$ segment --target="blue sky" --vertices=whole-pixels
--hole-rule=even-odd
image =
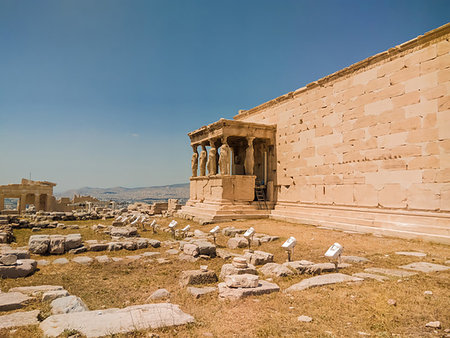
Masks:
[[[141,1],[91,0],[40,1],[0,0],[0,184],[17,183],[23,177],[56,182],[56,191],[85,186],[100,187],[124,186],[131,187],[180,183],[189,181],[191,150],[187,133],[222,117],[231,119],[239,109],[248,109],[306,84],[379,52],[383,51],[449,22],[450,1],[370,1],[284,1],[145,0]]]

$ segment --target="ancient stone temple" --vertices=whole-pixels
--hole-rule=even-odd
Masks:
[[[267,217],[348,230],[431,240],[450,244],[450,23],[421,36],[359,62],[301,88],[234,116],[234,120],[222,120],[189,133],[193,150],[190,199],[180,213],[186,217],[210,222],[255,217]]]
[[[50,211],[55,203],[55,199],[53,195],[53,187],[57,185],[51,182],[43,181],[34,181],[23,178],[20,184],[16,184],[0,185],[0,211],[4,209],[4,198],[15,198],[19,199],[18,210],[19,212],[23,212],[28,204],[34,205],[36,210]]]

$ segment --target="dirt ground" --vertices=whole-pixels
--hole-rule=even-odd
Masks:
[[[147,337],[154,333],[162,337],[203,337],[358,337],[368,334],[378,337],[443,337],[450,326],[450,271],[422,274],[406,278],[392,278],[384,282],[371,280],[350,284],[339,284],[315,288],[288,294],[282,291],[291,285],[311,276],[303,275],[272,279],[281,287],[281,292],[268,295],[251,297],[236,301],[220,301],[216,292],[195,300],[178,282],[182,270],[196,269],[205,264],[219,275],[221,267],[226,261],[219,258],[188,263],[166,253],[170,246],[163,246],[157,249],[152,248],[133,251],[99,252],[89,252],[81,255],[93,256],[106,255],[111,257],[133,255],[149,251],[161,251],[161,256],[170,259],[172,263],[161,265],[152,260],[124,261],[104,264],[96,263],[84,266],[72,262],[63,266],[51,265],[43,266],[31,276],[18,279],[0,280],[0,289],[4,292],[16,286],[51,284],[63,286],[71,294],[81,297],[91,310],[142,304],[152,302],[146,299],[158,288],[165,288],[171,292],[170,302],[180,305],[181,309],[195,318],[194,324],[172,328],[135,332],[114,337]],[[353,265],[340,271],[347,274],[363,271],[367,267],[396,268],[400,265],[421,261],[443,264],[450,259],[450,246],[439,244],[359,234],[352,234],[309,226],[264,219],[266,220],[237,221],[217,224],[222,228],[229,225],[238,228],[254,227],[257,232],[280,236],[279,240],[261,245],[257,249],[273,253],[275,262],[283,263],[287,256],[280,246],[289,236],[295,236],[298,242],[293,256],[294,260],[306,259],[315,262],[327,262],[324,253],[331,244],[338,242],[344,246],[344,255],[364,256],[371,262]],[[81,233],[84,239],[107,239],[106,235],[94,232],[89,226],[99,223],[109,225],[110,221],[85,221],[81,222],[64,222],[88,227],[76,230],[45,229],[38,234],[54,234]],[[0,330],[0,337],[38,337],[43,334],[36,325],[12,330]],[[26,245],[30,235],[36,234],[27,229],[14,230],[18,246]],[[42,319],[50,315],[49,306],[36,301],[17,311],[40,308]],[[141,236],[164,240],[170,239],[170,235],[163,232],[140,231]],[[201,226],[190,221],[177,219],[181,227],[189,223],[193,229],[209,231],[213,225]],[[420,251],[426,253],[426,257],[397,256],[394,251]],[[220,235],[217,240],[218,247],[237,253],[242,253],[244,249],[231,250],[226,248],[227,237]],[[75,255],[65,254],[57,256],[35,256],[31,258],[52,260],[63,257],[70,259]],[[431,321],[441,321],[442,328],[438,330],[426,328],[425,324]],[[314,318],[312,322],[304,323],[297,320],[301,314]],[[159,224],[166,226],[172,219],[158,219]],[[388,299],[395,299],[396,305],[388,305]],[[426,290],[433,291],[432,295],[423,295]]]

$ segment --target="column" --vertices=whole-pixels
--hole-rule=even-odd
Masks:
[[[217,151],[214,140],[210,140],[210,148],[211,146],[208,156],[208,160],[207,164],[208,172],[208,176],[215,175],[217,174]]]
[[[0,211],[4,210],[4,198],[5,198],[3,194],[0,194]]]
[[[208,155],[207,154],[206,145],[202,143],[201,146],[202,149],[200,153],[199,162],[200,169],[199,172],[199,176],[206,176],[206,169],[207,159]]]
[[[248,145],[246,149],[244,166],[246,175],[253,175],[254,173],[254,154],[253,141],[256,137],[247,137],[247,139]]]
[[[46,202],[45,211],[51,211],[52,209],[52,195],[48,194],[46,196]]]
[[[39,195],[40,194],[34,194],[34,201],[35,199],[34,203],[36,212],[40,210],[41,210]]]
[[[26,194],[21,194],[19,200],[19,212],[21,213],[25,211],[26,207]]]
[[[193,152],[192,156],[191,161],[192,177],[197,177],[198,167],[198,158],[197,145],[192,145]]]

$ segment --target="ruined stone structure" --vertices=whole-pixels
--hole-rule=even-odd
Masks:
[[[191,178],[190,199],[182,211],[183,216],[209,221],[262,216],[353,231],[375,233],[450,243],[450,23],[412,40],[366,59],[301,88],[246,111],[240,111],[233,121],[222,120],[189,133],[194,152],[198,146],[217,149],[226,142],[231,150],[231,175],[213,174],[205,176],[203,172]],[[257,207],[254,189],[259,184],[264,190],[268,201],[266,210]]]
[[[0,211],[4,209],[4,198],[18,198],[19,200],[18,211],[21,212],[25,211],[26,205],[29,204],[33,204],[37,210],[49,211],[53,210],[55,199],[53,196],[53,187],[57,185],[51,182],[43,181],[34,181],[26,179],[22,179],[21,184],[9,184],[0,186]]]

